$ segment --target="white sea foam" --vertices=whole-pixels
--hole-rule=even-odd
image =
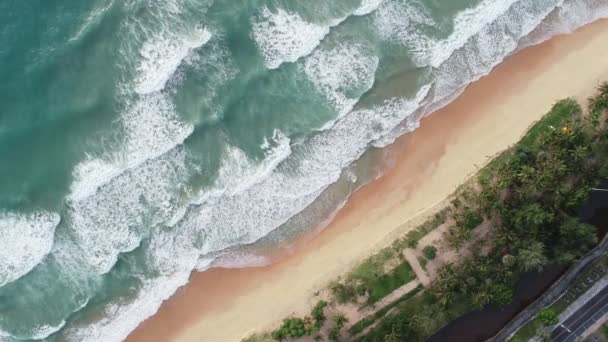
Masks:
[[[301,57],[306,55],[312,52],[323,38],[330,32],[330,26],[311,23],[306,21],[297,14],[288,12],[282,9],[278,9],[273,13],[268,7],[264,7],[260,12],[258,19],[253,22],[253,37],[261,51],[266,62],[266,66],[271,69],[277,68],[282,64],[286,62],[294,62]]]
[[[26,274],[42,261],[46,255],[50,252],[53,244],[55,230],[60,221],[60,216],[56,213],[41,211],[28,214],[6,213],[0,215],[0,287],[19,278]]]
[[[119,254],[135,249],[139,244],[142,237],[147,234],[146,230],[169,219],[174,213],[176,206],[175,199],[181,184],[186,180],[185,153],[182,149],[177,149],[159,158],[147,161],[139,167],[114,178],[98,190],[95,196],[90,196],[78,201],[71,201],[68,213],[68,224],[76,241],[81,248],[84,258],[96,272],[102,274],[108,272],[115,263]]]
[[[148,160],[161,156],[182,143],[194,130],[194,126],[180,120],[168,95],[163,93],[156,93],[142,96],[133,104],[129,106],[121,118],[121,123],[125,132],[124,142],[120,150],[108,152],[109,156],[103,158],[87,158],[76,167],[73,173],[74,177],[69,197],[70,201],[79,201],[91,196],[102,186],[127,170],[134,168]]]
[[[121,66],[125,71],[133,67],[134,75],[130,72],[125,72],[136,79],[124,79],[118,87],[122,90],[123,104],[123,112],[118,122],[123,134],[120,146],[106,147],[107,153],[95,157],[89,156],[74,169],[69,200],[79,200],[94,194],[98,188],[127,170],[134,168],[146,161],[158,157],[179,145],[193,132],[194,126],[180,120],[168,91],[163,92],[169,80],[173,79],[177,69],[192,56],[194,51],[207,43],[213,34],[205,27],[188,25],[181,20],[182,8],[186,5],[181,1],[166,1],[161,4],[151,3],[149,9],[143,17],[156,22],[157,26],[150,28],[142,24],[142,18],[128,18],[125,24],[126,40],[120,51],[125,58]],[[143,40],[142,46],[132,43]],[[199,4],[204,8],[207,4]]]
[[[328,51],[324,49],[317,49],[314,53],[307,57],[303,66],[304,72],[317,88],[328,100],[341,117],[351,111],[361,95],[373,86],[375,73],[379,63],[379,59],[375,52],[357,44],[344,44],[334,47]]]
[[[589,23],[599,19],[608,17],[608,2],[601,0],[573,0],[569,1],[565,1],[554,10],[541,25],[538,26],[532,33],[521,40],[519,47],[520,49],[543,42],[558,34],[570,33],[587,23]]]
[[[384,0],[362,0],[362,1],[359,7],[353,13],[353,15],[360,16],[368,15],[369,14],[375,11],[376,11],[383,1]]]
[[[73,172],[73,177],[74,179],[71,185],[70,199],[78,201],[90,196],[94,194],[100,186],[106,183],[113,178],[119,175],[122,171],[120,167],[120,163],[112,162],[108,162],[101,159],[96,159],[88,156],[84,161],[80,162],[75,168]]]
[[[466,44],[469,39],[478,34],[488,25],[493,23],[502,16],[515,3],[520,0],[505,0],[501,1],[489,0],[484,0],[476,6],[465,10],[457,14],[454,20],[454,27],[453,31],[448,38],[436,42],[430,52],[428,64],[437,68],[451,56],[456,50],[461,48]]]
[[[274,70],[284,63],[296,61],[300,58],[308,55],[314,51],[322,40],[330,33],[331,28],[337,26],[347,19],[350,15],[334,18],[323,23],[309,23],[296,13],[292,13],[280,8],[273,11],[264,6],[252,23],[253,27],[252,36],[261,51],[267,67]],[[375,11],[383,0],[363,0],[358,8],[353,11],[352,15],[357,16],[367,15]]]
[[[219,176],[215,186],[218,188],[223,189],[223,193],[229,196],[232,196],[248,189],[262,180],[268,177],[280,163],[288,157],[291,153],[290,139],[285,136],[281,131],[275,130],[270,140],[266,137],[262,146],[265,151],[265,156],[262,161],[258,164],[248,158],[246,154],[241,150],[237,148],[229,148],[223,159],[224,163],[219,172]]]
[[[66,341],[86,341],[95,342],[99,341],[110,342],[119,342],[124,340],[142,321],[151,316],[156,312],[164,300],[168,299],[178,288],[186,284],[191,273],[189,271],[178,274],[174,274],[166,277],[160,277],[151,281],[147,279],[139,291],[139,295],[133,300],[128,300],[124,299],[118,302],[107,305],[102,312],[103,318],[93,323],[86,324],[68,327],[62,334]]]
[[[191,203],[200,205],[214,197],[227,196],[232,196],[248,189],[269,176],[279,164],[291,155],[291,150],[290,139],[285,136],[281,131],[275,130],[271,139],[265,138],[261,147],[264,151],[264,157],[261,162],[257,162],[248,157],[245,152],[236,147],[228,147],[222,156],[223,163],[218,172],[218,176],[210,190],[206,189],[193,199]]]
[[[103,6],[99,8],[94,8],[89,16],[85,20],[83,24],[76,34],[67,41],[78,41],[89,29],[93,25],[101,19],[105,13],[107,11],[111,8],[114,3],[114,0],[109,0],[107,5]]]
[[[166,153],[178,145],[181,145],[188,136],[193,132],[194,126],[181,120],[176,112],[174,105],[168,95],[164,94],[151,94],[140,98],[123,116],[124,128],[126,132],[125,154],[129,164],[133,164],[137,165],[147,160],[153,159]]]
[[[517,50],[521,38],[526,36],[539,26],[546,16],[554,10],[562,1],[557,0],[552,3],[534,3],[525,1],[517,2],[492,23],[486,25],[475,35],[469,38],[466,44],[452,53],[447,60],[443,61],[436,72],[432,103],[444,101],[446,97],[451,97],[455,91],[461,91],[463,87],[487,74],[510,54]]]
[[[38,340],[44,339],[48,337],[52,334],[60,330],[65,326],[66,322],[67,321],[63,320],[57,325],[56,326],[44,325],[37,327],[33,330],[30,336],[29,335],[27,339]]]
[[[267,257],[250,253],[235,251],[228,251],[216,255],[212,263],[208,267],[231,268],[261,267],[266,266],[271,264],[271,260]],[[205,266],[206,258],[202,264],[197,266],[197,271],[200,271],[199,266]]]
[[[48,337],[54,333],[60,331],[65,325],[67,321],[63,320],[59,324],[54,326],[48,325],[42,325],[34,327],[30,333],[26,336],[15,336],[7,332],[0,330],[0,342],[12,342],[26,340],[40,340],[44,339]]]
[[[148,94],[162,90],[167,82],[172,76],[185,58],[194,50],[202,46],[208,42],[211,37],[211,33],[205,28],[198,28],[188,34],[181,35],[177,37],[172,34],[165,34],[158,38],[150,39],[144,43],[139,52],[141,58],[137,67],[138,75],[136,80],[135,91],[141,94]]]
[[[381,37],[386,40],[397,41],[409,48],[414,55],[423,54],[427,52],[432,44],[432,40],[427,35],[422,32],[422,28],[426,26],[434,26],[435,24],[427,8],[417,1],[385,0],[373,14],[374,25],[377,29]]]
[[[177,289],[187,283],[191,271],[196,267],[200,251],[194,247],[195,236],[191,226],[183,225],[172,230],[157,227],[151,235],[151,240],[149,244],[143,247],[145,249],[147,273],[153,277],[142,279],[142,285],[134,298],[120,298],[109,304],[103,308],[102,319],[94,322],[78,323],[68,328],[61,334],[69,341],[123,341],[142,321],[151,316],[156,312],[164,300],[168,299]]]

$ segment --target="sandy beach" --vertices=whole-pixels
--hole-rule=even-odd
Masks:
[[[586,26],[575,33],[557,37],[540,45],[523,50],[510,57],[487,76],[474,83],[454,102],[423,120],[419,129],[398,139],[388,150],[395,164],[384,176],[356,192],[327,228],[317,235],[295,243],[292,254],[269,266],[243,269],[215,269],[192,275],[189,283],[163,304],[157,314],[144,322],[129,336],[128,341],[238,341],[249,334],[271,328],[288,314],[308,312],[314,300],[314,293],[358,262],[413,227],[445,202],[447,197],[492,157],[517,141],[531,124],[547,112],[556,100],[574,96],[583,104],[599,82],[608,78],[608,19]]]

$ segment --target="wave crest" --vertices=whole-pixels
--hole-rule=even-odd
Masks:
[[[60,216],[56,213],[41,211],[28,214],[18,214],[14,213],[0,214],[0,287],[21,277],[30,271],[43,260],[46,255],[50,252],[53,244],[55,230],[60,221]]]

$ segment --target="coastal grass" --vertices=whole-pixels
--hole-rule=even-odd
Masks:
[[[403,262],[389,273],[377,277],[373,277],[365,280],[364,284],[369,290],[368,303],[372,304],[378,301],[394,291],[395,290],[400,287],[415,279],[415,275],[410,265],[406,262]]]
[[[362,296],[366,297],[366,305],[372,304],[383,298],[398,288],[415,279],[416,276],[408,262],[401,257],[400,250],[395,248],[395,246],[391,246],[383,249],[379,252],[365,260],[354,268],[342,281],[333,282],[329,287],[333,299],[339,303],[344,303],[353,302]],[[385,271],[388,265],[398,263],[395,267],[390,267],[390,271]]]
[[[457,299],[450,308],[442,308],[438,306],[437,298],[431,292],[420,287],[420,291],[401,301],[391,308],[391,314],[385,314],[367,325],[377,324],[363,336],[359,336],[355,341],[360,342],[371,342],[391,340],[394,341],[422,341],[426,339],[423,336],[429,336],[431,332],[435,331],[452,319],[454,319],[470,310],[464,301]]]
[[[534,146],[541,135],[554,130],[559,129],[564,122],[570,119],[574,116],[580,116],[582,113],[582,108],[575,99],[569,98],[557,102],[545,116],[531,126],[525,135],[517,145],[520,147],[527,147]]]
[[[408,232],[404,238],[396,240],[394,244],[394,249],[403,249],[404,247],[415,248],[420,240],[429,233],[441,225],[445,223],[449,215],[450,211],[450,207],[446,207],[441,210],[414,229]]]
[[[420,285],[416,287],[416,288],[397,299],[393,302],[387,305],[381,309],[377,311],[372,315],[364,318],[354,324],[349,330],[352,335],[356,335],[360,333],[379,319],[383,317],[387,313],[396,306],[418,294],[424,287]]]

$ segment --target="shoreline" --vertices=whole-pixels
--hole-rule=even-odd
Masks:
[[[257,268],[229,269],[215,269],[191,275],[189,284],[179,290],[161,306],[157,314],[146,320],[128,337],[129,341],[201,340],[218,341],[236,341],[252,333],[268,329],[285,316],[308,311],[313,301],[313,294],[331,280],[351,269],[354,264],[386,245],[398,234],[402,234],[444,203],[454,191],[492,157],[517,141],[530,125],[544,114],[557,99],[572,96],[584,101],[601,79],[608,78],[608,59],[608,46],[601,46],[608,38],[608,20],[601,20],[585,26],[573,34],[559,36],[539,45],[524,49],[509,57],[487,76],[469,86],[461,96],[447,106],[423,119],[418,129],[399,138],[388,150],[396,164],[385,175],[355,192],[329,225],[318,235],[305,237],[294,242],[290,255],[271,265]]]

